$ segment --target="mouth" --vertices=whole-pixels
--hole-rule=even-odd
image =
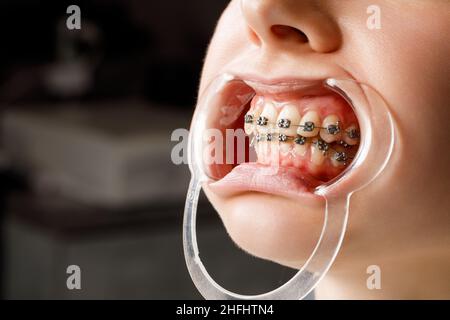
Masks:
[[[242,79],[230,82],[217,94],[219,98],[209,107],[213,110],[206,119],[207,127],[221,133],[224,138],[219,146],[217,136],[207,140],[206,167],[207,174],[213,181],[208,186],[216,193],[226,196],[247,192],[259,192],[289,197],[299,197],[314,198],[317,188],[338,178],[351,163],[359,148],[360,140],[360,126],[352,106],[343,96],[325,85],[325,80],[313,81],[293,80],[287,81],[265,82],[248,79]]]

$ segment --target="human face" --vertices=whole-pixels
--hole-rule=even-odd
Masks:
[[[343,247],[335,268],[347,267],[354,261],[371,261],[448,247],[450,171],[450,152],[446,145],[450,140],[447,124],[450,114],[450,86],[450,5],[449,1],[355,0],[342,1],[254,0],[233,0],[223,13],[211,42],[205,62],[200,87],[200,95],[214,78],[223,73],[229,73],[270,85],[291,80],[305,81],[322,80],[330,77],[355,79],[374,88],[386,101],[395,120],[397,137],[393,158],[382,175],[364,189],[355,193],[351,201],[349,225]],[[256,190],[211,184],[205,186],[206,194],[220,215],[230,236],[240,247],[254,255],[293,267],[300,267],[316,238],[310,236],[320,231],[323,215],[323,203],[305,192],[302,197],[295,197],[272,190]],[[283,104],[296,104],[299,112],[307,111],[302,105],[325,106],[325,110],[318,110],[320,122],[335,109],[339,118],[349,126],[355,121],[343,102],[336,97],[319,93],[316,100],[311,102],[296,96],[271,97],[268,92],[260,92],[259,98]],[[374,3],[380,10],[380,29],[369,29],[366,22],[369,16],[366,9]],[[316,166],[316,177],[327,180],[340,172],[327,162],[327,168],[320,164]],[[258,162],[264,162],[264,155],[258,153]],[[275,118],[271,110],[265,113]]]

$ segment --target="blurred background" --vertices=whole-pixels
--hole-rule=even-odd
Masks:
[[[0,55],[0,149],[1,297],[7,299],[196,299],[201,298],[191,281],[185,266],[182,249],[182,214],[189,176],[187,165],[174,165],[170,157],[172,149],[179,141],[171,141],[171,133],[178,128],[188,128],[194,107],[202,61],[217,20],[228,0],[155,1],[133,0],[47,1],[26,0],[3,0],[0,4],[0,28],[2,35],[2,49]],[[199,228],[200,249],[212,274],[232,289],[258,292],[280,284],[289,277],[290,272],[252,258],[238,250],[229,240],[217,215],[206,201],[202,201]],[[69,30],[66,25],[68,5],[77,4],[81,10],[81,30]],[[81,290],[68,290],[66,269],[71,264],[81,268]]]

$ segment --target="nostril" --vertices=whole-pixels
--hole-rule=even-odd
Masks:
[[[303,32],[300,30],[290,26],[282,25],[273,25],[271,28],[272,33],[278,37],[282,39],[292,38],[302,43],[306,43],[309,41],[307,35]]]

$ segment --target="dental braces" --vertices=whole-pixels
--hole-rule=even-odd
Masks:
[[[291,127],[291,126],[303,128],[303,132],[312,132],[317,128],[321,130],[326,130],[328,134],[335,135],[341,132],[340,122],[339,121],[333,124],[330,124],[326,127],[316,126],[314,122],[308,121],[303,124],[296,125],[291,123],[290,119],[278,119],[277,123],[269,122],[268,118],[261,116],[256,120],[256,125],[261,126],[266,126],[270,124],[275,125],[279,128],[283,129],[287,129]],[[344,131],[350,139],[358,139],[360,136],[358,129],[351,129]],[[245,124],[252,124],[255,122],[253,114],[246,114],[244,120]]]
[[[309,139],[300,135],[295,136],[297,137],[289,136],[282,134],[277,134],[271,133],[263,134],[257,133],[252,140],[251,145],[254,145],[254,141],[259,142],[266,141],[271,142],[277,139],[280,142],[285,142],[293,140],[295,144],[301,145],[305,145],[309,141],[318,148],[318,150],[322,151],[323,155],[326,156],[330,150],[334,152],[333,157],[337,162],[343,162],[345,166],[348,160],[353,158],[343,151],[338,151],[332,148],[330,144],[320,139],[314,140],[313,142],[311,138]],[[346,148],[354,147],[347,144],[343,141],[336,142],[341,145],[345,144]]]

